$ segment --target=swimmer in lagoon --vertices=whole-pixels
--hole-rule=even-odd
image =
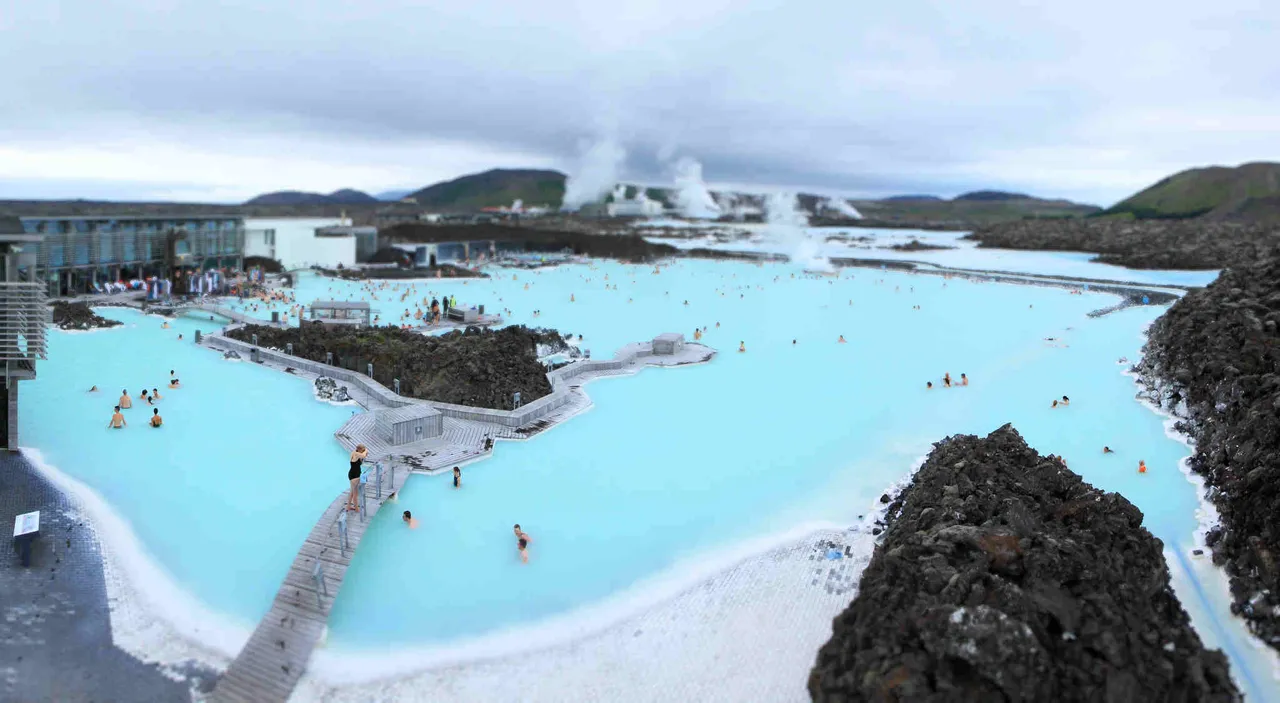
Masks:
[[[517,523],[513,528],[514,533],[518,541],[532,542],[531,536],[522,530],[521,526]]]
[[[170,328],[170,324],[166,321],[162,323],[162,329],[166,329]]]
[[[522,537],[518,542],[518,551],[521,562],[527,564],[529,560],[529,557],[527,552],[528,540]]]
[[[970,384],[965,373],[960,374],[960,386],[966,386]]]
[[[120,406],[115,406],[113,415],[111,417],[108,427],[109,428],[119,429],[125,427],[127,423],[122,415]]]
[[[1051,408],[1055,408],[1059,407],[1059,401],[1055,399],[1052,402]]]
[[[130,397],[126,389],[122,391],[122,396],[119,402],[119,408],[128,409],[132,408],[132,402]]]
[[[1061,401],[1063,406],[1069,406],[1070,402],[1068,397],[1064,394]]]
[[[152,418],[150,420],[150,426],[154,428],[158,428],[162,426],[163,420],[159,413],[159,409],[154,409]]]
[[[151,396],[153,400],[160,400],[161,396],[158,391],[158,389],[153,388],[152,391]]]
[[[1104,446],[1103,451],[1104,454],[1108,454],[1115,453],[1111,450],[1109,446]]]
[[[455,489],[460,488],[461,472],[460,467],[456,466],[453,469],[453,486]]]
[[[926,386],[927,390],[931,390],[933,389],[933,385],[931,381],[926,381]]]
[[[416,529],[418,526],[418,520],[411,515],[411,511],[405,510],[402,515],[402,521],[409,526],[410,529]]]
[[[1138,472],[1145,474],[1147,470],[1144,460],[1139,460]]]
[[[746,351],[745,346],[745,341],[740,341],[740,346],[738,351],[740,352],[744,352]]]
[[[94,385],[86,392],[90,393],[94,393],[99,392],[98,386]]]
[[[837,342],[843,344],[847,342],[843,336],[844,335],[840,335]]]
[[[943,382],[945,387],[951,387],[952,383],[951,376],[950,378],[949,372],[945,372]]]

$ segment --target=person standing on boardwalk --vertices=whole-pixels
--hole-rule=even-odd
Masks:
[[[350,492],[346,507],[347,510],[358,510],[359,508],[357,501],[358,489],[362,468],[362,463],[367,457],[367,448],[362,444],[358,444],[354,451],[350,454],[350,465],[348,474],[348,478],[350,485]]]

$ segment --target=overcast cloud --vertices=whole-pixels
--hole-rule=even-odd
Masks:
[[[410,188],[496,166],[574,169],[580,155],[604,138],[625,148],[624,178],[656,184],[670,182],[674,158],[696,157],[711,184],[794,189],[872,197],[905,192],[950,195],[977,188],[1001,188],[1107,204],[1184,167],[1280,159],[1280,3],[1194,0],[1014,3],[1003,0],[959,2],[731,2],[724,0],[537,2],[268,1],[0,0],[0,197],[73,197],[237,201],[269,189]]]

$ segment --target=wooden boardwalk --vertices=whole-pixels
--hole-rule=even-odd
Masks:
[[[595,369],[574,378],[567,388],[569,401],[526,427],[512,427],[477,420],[443,417],[443,436],[404,445],[391,445],[373,433],[374,417],[368,410],[387,406],[376,394],[358,393],[352,397],[367,410],[352,416],[334,436],[347,450],[362,442],[370,449],[370,463],[379,459],[385,468],[381,498],[376,496],[371,478],[367,484],[365,520],[357,512],[347,512],[347,543],[344,555],[336,523],[343,510],[348,492],[344,490],[325,511],[298,552],[271,607],[217,684],[210,699],[219,703],[282,703],[290,697],[325,630],[329,614],[351,560],[369,523],[393,493],[398,492],[413,471],[431,474],[485,457],[493,451],[485,447],[485,439],[524,440],[589,408],[592,403],[582,385],[598,377],[630,375],[647,366],[667,366],[708,361],[715,351],[693,344],[687,353],[671,357],[647,357],[645,362],[618,369]],[[323,570],[325,587],[319,587],[313,575],[318,563]],[[292,375],[313,382],[315,374],[297,370]]]
[[[343,491],[325,511],[299,550],[269,611],[260,622],[241,652],[219,679],[211,699],[220,703],[282,703],[290,697],[327,625],[328,616],[344,579],[345,573],[368,525],[390,496],[402,488],[410,472],[399,468],[392,475],[384,474],[381,500],[375,496],[372,473],[366,487],[366,517],[362,520],[358,512],[347,512],[347,544],[344,552],[336,523],[345,506],[348,491]],[[323,570],[325,586],[321,589],[312,575],[318,563]]]

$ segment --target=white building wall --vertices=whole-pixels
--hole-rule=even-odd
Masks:
[[[304,268],[314,265],[332,267],[337,265],[350,266],[356,262],[356,243],[354,237],[315,237],[316,228],[343,225],[343,221],[338,218],[264,218],[246,220],[246,255],[254,255],[254,250],[267,247],[261,230],[275,230],[274,258],[280,261],[286,269]],[[269,256],[262,253],[256,255]]]

